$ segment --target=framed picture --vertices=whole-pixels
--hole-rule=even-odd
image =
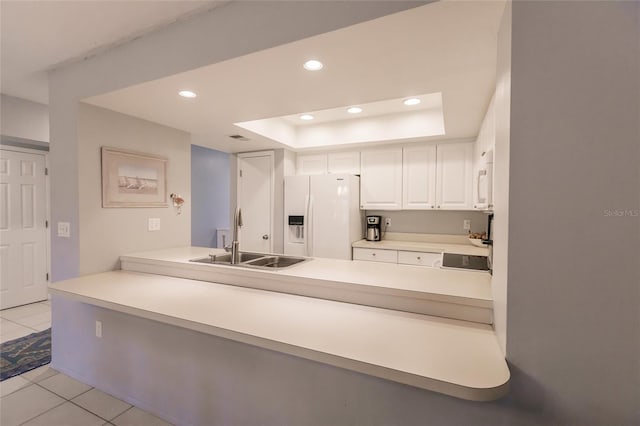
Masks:
[[[102,167],[102,207],[107,208],[134,207],[168,207],[166,184],[166,177],[167,159],[163,157],[106,147],[102,147],[101,151]]]

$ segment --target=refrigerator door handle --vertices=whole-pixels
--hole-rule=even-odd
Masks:
[[[303,239],[304,241],[304,251],[303,255],[308,257],[309,253],[309,237],[310,233],[309,214],[309,195],[305,195],[305,204],[303,222],[305,224],[303,229],[304,229]]]
[[[307,229],[305,241],[306,247],[305,246],[306,256],[313,256],[313,231],[314,233],[313,224],[313,196],[308,196],[307,213]]]

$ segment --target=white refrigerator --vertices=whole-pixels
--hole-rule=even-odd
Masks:
[[[352,260],[351,244],[363,238],[363,214],[359,208],[359,176],[344,174],[329,174],[331,175],[287,176],[284,181],[284,253],[288,255],[319,257]]]

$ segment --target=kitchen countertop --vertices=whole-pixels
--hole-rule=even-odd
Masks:
[[[54,297],[60,296],[109,309],[297,356],[469,400],[484,401],[497,399],[507,392],[510,373],[491,327],[487,325],[274,292],[165,276],[124,271],[114,271],[53,283],[49,288]],[[251,315],[237,306],[251,306]],[[172,257],[166,251],[164,257]]]
[[[253,269],[235,266],[206,264],[189,262],[189,259],[206,257],[210,254],[225,253],[220,249],[193,247],[180,247],[169,249],[130,254],[121,256],[122,269],[138,272],[151,273],[236,285],[367,305],[487,323],[492,323],[492,299],[490,275],[485,272],[462,271],[372,262],[314,258],[290,267],[276,270]]]
[[[454,253],[466,255],[471,255],[488,256],[488,248],[474,246],[467,240],[466,236],[460,236],[416,234],[387,233],[389,238],[378,241],[374,241],[360,240],[353,243],[351,247],[358,248],[398,250],[428,252],[450,253]],[[407,238],[415,238],[415,240],[411,240]]]

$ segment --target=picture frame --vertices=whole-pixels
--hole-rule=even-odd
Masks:
[[[102,208],[139,208],[168,207],[166,178],[167,158],[149,154],[106,147],[101,147],[102,184]]]

